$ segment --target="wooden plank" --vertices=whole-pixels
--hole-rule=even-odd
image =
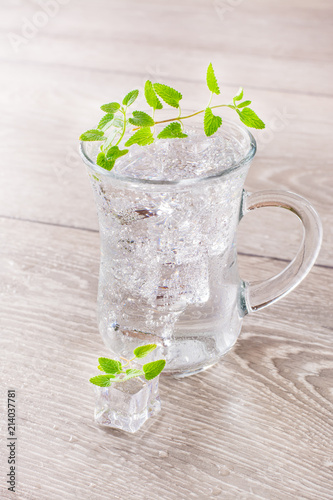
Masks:
[[[72,0],[47,21],[17,53],[12,49],[7,34],[21,31],[24,16],[31,21],[42,6],[36,2],[8,2],[1,8],[0,27],[4,42],[0,47],[1,162],[0,231],[0,348],[2,353],[0,411],[1,421],[5,422],[6,387],[17,388],[18,434],[18,497],[25,500],[100,499],[166,500],[200,498],[292,500],[330,500],[332,496],[332,323],[333,223],[332,218],[332,66],[331,0],[297,0],[286,2],[213,0],[153,1]],[[246,182],[248,190],[288,189],[307,197],[319,211],[324,225],[324,243],[318,263],[305,281],[288,297],[269,308],[245,318],[242,334],[234,349],[216,366],[204,373],[183,381],[161,378],[162,413],[135,436],[97,428],[93,422],[93,392],[88,381],[99,355],[107,354],[97,330],[95,315],[99,258],[97,220],[89,183],[76,152],[77,136],[99,118],[98,106],[151,79],[164,81],[182,89],[189,109],[207,100],[203,77],[210,59],[221,77],[223,95],[228,101],[237,87],[243,84],[269,128],[258,137],[258,154]],[[245,216],[239,231],[241,277],[252,280],[266,278],[282,269],[296,251],[300,235],[298,223],[291,214],[269,208]],[[0,498],[12,498],[2,480]],[[0,465],[0,477],[6,477],[7,467],[4,459]],[[2,453],[6,446],[4,425],[0,440]]]
[[[314,7],[313,2],[295,2],[288,6],[283,2],[268,2],[264,0],[255,0],[250,3],[240,1],[216,0],[209,2],[137,2],[133,0],[120,2],[103,0],[94,3],[84,0],[77,2],[73,1],[61,7],[56,15],[48,19],[16,53],[7,38],[0,51],[0,59],[20,65],[28,60],[31,64],[42,64],[49,69],[54,66],[79,68],[95,72],[100,70],[113,76],[117,71],[142,75],[150,67],[158,67],[171,76],[176,75],[189,81],[201,79],[202,68],[207,66],[207,61],[213,58],[227,84],[246,80],[248,87],[282,89],[288,92],[292,91],[298,95],[300,91],[316,94],[321,93],[332,95],[331,80],[331,5],[329,0],[318,1]],[[23,27],[22,17],[33,20],[40,7],[31,2],[15,8],[4,9],[1,23],[5,36],[9,33],[21,34]]]
[[[329,146],[333,131],[333,100],[325,95],[331,95],[331,49],[329,24],[332,4],[326,0],[315,2],[295,2],[286,10],[285,4],[256,0],[250,4],[219,1],[170,2],[109,2],[99,0],[98,7],[87,2],[72,2],[65,6],[16,54],[7,41],[0,50],[3,70],[0,79],[3,90],[0,97],[2,108],[2,153],[0,215],[97,229],[97,220],[87,179],[77,158],[77,136],[98,119],[100,102],[109,100],[111,95],[118,98],[130,88],[137,85],[142,88],[145,78],[163,79],[172,84],[177,84],[189,98],[187,106],[194,109],[198,102],[206,102],[206,93],[203,77],[208,59],[212,59],[222,77],[224,95],[229,99],[241,83],[245,85],[268,126],[267,130],[258,134],[258,154],[248,177],[247,185],[250,190],[267,189],[289,189],[308,197],[318,210],[324,222],[324,244],[318,263],[330,266],[333,244],[331,212],[332,189],[330,179],[332,164],[332,152]],[[240,230],[240,251],[292,259],[298,246],[297,223],[278,211],[261,211],[246,218]],[[23,14],[31,20],[40,7],[32,2],[19,7],[11,5],[3,11],[0,27],[7,34],[21,30]],[[109,16],[100,16],[100,12],[111,12],[116,21],[110,30]],[[220,17],[226,5],[230,8]],[[184,26],[184,15],[189,22]]]
[[[77,154],[77,138],[82,130],[91,126],[100,116],[98,109],[102,99],[94,95],[94,88],[100,88],[106,102],[110,97],[109,80],[91,74],[80,88],[76,88],[77,72],[60,73],[67,79],[67,86],[59,89],[60,74],[56,70],[45,73],[42,68],[36,73],[35,69],[27,68],[29,78],[22,95],[20,83],[10,87],[10,74],[4,73],[0,77],[6,90],[1,97],[7,126],[3,129],[1,183],[3,192],[0,201],[0,216],[23,218],[59,224],[97,229],[97,219],[92,195],[84,167]],[[294,191],[308,198],[315,206],[323,220],[325,240],[319,262],[325,265],[331,263],[333,246],[331,201],[333,196],[331,179],[332,153],[328,145],[333,132],[333,99],[301,96],[295,101],[292,96],[273,92],[260,92],[253,90],[252,95],[268,125],[267,131],[257,132],[258,152],[247,180],[247,187],[252,191],[264,189],[281,189]],[[263,210],[246,218],[242,228],[241,251],[272,256],[280,255],[281,247],[283,258],[292,258],[298,246],[297,221],[278,210],[271,212]],[[189,108],[205,100],[205,85],[185,84],[184,95],[190,95]],[[119,98],[124,89],[128,89],[128,79],[118,76],[113,79],[114,95]],[[265,229],[266,240],[260,234],[260,226]],[[286,234],[286,221],[290,222],[290,231]],[[304,109],[307,109],[307,121],[304,121]],[[20,136],[20,148],[15,147]],[[39,131],[43,127],[42,139]],[[14,79],[19,80],[19,72]],[[228,117],[234,118],[230,111]],[[46,106],[48,113],[43,112]]]
[[[1,242],[1,274],[0,337],[1,351],[7,353],[0,367],[1,386],[17,388],[19,476],[18,492],[19,498],[35,500],[73,498],[95,499],[104,498],[143,500],[196,498],[287,499],[330,500],[332,488],[332,394],[329,388],[332,384],[332,308],[330,304],[333,271],[316,267],[305,281],[291,295],[274,306],[245,319],[242,334],[234,349],[216,366],[206,372],[182,381],[164,377],[161,382],[162,414],[137,435],[129,436],[118,431],[105,431],[96,427],[92,421],[93,393],[87,379],[93,374],[97,356],[106,353],[96,328],[95,307],[99,253],[97,233],[9,220],[1,220],[1,233],[7,236]],[[282,264],[273,260],[242,256],[241,272],[260,277],[277,272]],[[10,498],[1,483],[1,498]],[[6,445],[1,433],[1,450]]]

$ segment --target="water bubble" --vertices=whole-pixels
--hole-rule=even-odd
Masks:
[[[222,493],[222,489],[218,487],[215,487],[210,489],[210,492],[212,496],[218,496]]]
[[[158,454],[159,458],[164,458],[168,457],[168,452],[164,451],[162,451],[162,450],[158,452]]]
[[[226,476],[230,475],[230,470],[225,466],[224,465],[220,466],[218,464],[217,468],[218,466],[218,474],[222,476]]]

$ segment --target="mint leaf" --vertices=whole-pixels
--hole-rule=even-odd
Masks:
[[[105,373],[109,374],[113,374],[120,373],[122,369],[122,365],[119,361],[103,357],[102,357],[98,359],[99,364]]]
[[[243,94],[244,92],[242,87],[241,87],[238,92],[237,94],[233,99],[234,104],[237,102],[235,101],[239,101],[243,98]]]
[[[130,91],[124,98],[122,102],[122,104],[126,106],[130,106],[137,98],[139,94],[139,90],[135,89],[137,90]]]
[[[96,164],[109,171],[112,169],[117,159],[118,158],[128,153],[128,149],[120,150],[118,146],[112,146],[107,152],[106,154],[102,152],[98,154]]]
[[[108,113],[103,116],[98,125],[98,129],[101,129],[106,125],[113,120],[114,116],[114,114],[112,113]]]
[[[134,144],[139,144],[137,145],[143,146],[148,145],[154,142],[153,134],[152,133],[149,127],[146,127],[142,128],[136,132],[129,138],[125,144],[126,148]]]
[[[107,113],[114,113],[119,110],[121,104],[114,102],[108,104],[102,105],[100,109],[106,112]]]
[[[135,349],[134,350],[133,352],[136,358],[142,358],[146,356],[149,353],[154,350],[157,346],[156,344],[145,344],[147,345],[140,346]]]
[[[154,125],[154,121],[152,117],[146,113],[141,111],[133,111],[133,117],[129,119],[129,123],[136,126],[152,126]]]
[[[207,107],[205,111],[204,120],[204,129],[206,136],[210,136],[214,134],[222,124],[222,118],[219,116],[214,115],[211,109],[212,108]]]
[[[111,162],[108,160],[107,159],[105,153],[101,152],[100,152],[97,157],[96,162],[100,167],[106,170],[111,170],[113,166]]]
[[[150,106],[155,109],[162,109],[163,107],[162,103],[160,101],[156,95],[152,84],[150,80],[146,80],[144,91],[146,100],[149,106]]]
[[[145,376],[146,380],[150,380],[154,378],[160,374],[164,367],[166,363],[166,361],[162,359],[160,360],[154,361],[146,364],[142,367],[145,374]]]
[[[92,129],[87,131],[80,136],[80,140],[83,141],[99,141],[104,139],[104,132],[100,130],[94,129]]]
[[[182,94],[171,87],[168,86],[163,84],[158,83],[154,83],[156,84],[153,84],[153,88],[157,95],[167,104],[173,107],[178,108],[179,106],[179,102],[182,98]]]
[[[248,100],[244,101],[237,105],[237,108],[242,108],[250,105],[252,101]]]
[[[106,158],[110,160],[115,160],[120,157],[128,153],[128,149],[120,150],[118,146],[113,146],[107,151],[106,156]]]
[[[179,122],[172,122],[167,126],[158,134],[157,138],[160,139],[179,138],[183,138],[187,137],[187,134],[183,133]]]
[[[90,382],[95,385],[97,386],[104,387],[109,387],[111,384],[111,379],[115,378],[115,375],[111,374],[106,374],[104,375],[100,375],[90,378]]]
[[[207,70],[206,81],[207,81],[207,85],[210,91],[218,95],[220,94],[220,90],[218,84],[215,74],[212,64],[213,63],[210,63]]]
[[[261,129],[265,128],[265,124],[264,123],[256,114],[251,108],[247,107],[246,107],[241,110],[236,109],[241,121],[247,126],[252,128]]]
[[[121,382],[125,382],[125,381],[135,377],[144,376],[144,374],[143,370],[135,369],[129,369],[127,370],[126,371],[126,375],[122,378],[120,380]]]

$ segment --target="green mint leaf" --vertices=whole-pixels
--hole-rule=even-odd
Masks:
[[[114,114],[112,113],[108,113],[103,116],[98,125],[98,129],[102,129],[104,127],[113,120],[114,116]]]
[[[183,138],[187,137],[187,134],[183,133],[181,128],[181,124],[178,122],[172,122],[167,126],[158,134],[157,138],[160,139],[179,138]]]
[[[210,63],[207,70],[206,81],[207,81],[207,85],[210,91],[218,95],[220,94],[220,90],[218,84],[215,74],[212,64],[213,63]]]
[[[146,100],[149,106],[150,106],[155,109],[162,109],[163,107],[162,103],[160,101],[156,95],[155,90],[154,92],[153,86],[150,80],[146,80],[144,91]]]
[[[111,379],[115,378],[115,375],[111,374],[103,374],[105,375],[100,375],[90,378],[90,382],[95,385],[97,386],[104,387],[109,387],[111,384]]]
[[[122,102],[122,104],[126,106],[130,106],[133,102],[134,103],[137,98],[139,94],[139,90],[135,89],[137,90],[130,91],[124,98]]]
[[[207,107],[205,111],[204,120],[204,129],[206,136],[210,136],[214,134],[222,124],[222,118],[219,116],[214,115],[211,109],[212,108]]]
[[[141,111],[133,111],[133,117],[128,119],[130,124],[137,126],[152,126],[154,125],[154,121],[152,117],[146,113]]]
[[[242,87],[241,87],[238,92],[237,94],[233,99],[234,104],[237,102],[235,101],[239,101],[243,98],[243,94],[244,92]]]
[[[121,104],[114,102],[108,104],[102,105],[100,109],[106,112],[107,113],[114,113],[119,110]]]
[[[122,365],[119,361],[103,357],[102,357],[98,359],[99,364],[105,373],[109,374],[113,374],[120,373],[122,369]]]
[[[264,123],[256,114],[251,108],[247,107],[246,107],[241,110],[236,109],[241,121],[247,126],[253,128],[257,129],[261,129],[265,128],[265,124]]]
[[[148,145],[154,142],[153,134],[152,133],[149,127],[146,127],[142,128],[136,132],[129,138],[125,144],[126,148],[134,144],[139,144],[137,145],[143,146]]]
[[[179,106],[179,102],[182,98],[182,94],[173,88],[163,84],[158,83],[154,83],[156,84],[153,84],[153,88],[157,95],[167,104],[173,107],[178,108]]]
[[[157,346],[156,344],[145,344],[147,345],[140,346],[135,349],[134,350],[133,352],[136,358],[142,358],[146,356],[149,353],[154,350]]]
[[[118,146],[113,146],[108,149],[106,154],[102,152],[98,154],[96,164],[109,171],[112,169],[114,165],[116,160],[120,157],[128,153],[128,149],[120,150]]]
[[[125,155],[128,153],[128,149],[120,150],[118,146],[113,146],[107,151],[106,156],[106,158],[110,160],[115,160],[120,157]]]
[[[87,131],[80,136],[80,140],[83,141],[100,141],[104,139],[105,139],[103,131],[95,129],[92,129]]]
[[[143,370],[135,369],[128,369],[127,371],[126,369],[126,374],[122,379],[121,377],[120,381],[124,382],[129,379],[141,376],[144,376],[144,374]]]
[[[252,101],[248,100],[244,101],[237,105],[237,108],[242,108],[250,105]]]
[[[164,367],[166,363],[166,361],[162,359],[160,360],[159,360],[144,364],[142,368],[144,372],[146,380],[150,380],[154,378],[160,374]]]
[[[107,159],[104,152],[100,152],[97,157],[96,162],[100,167],[106,170],[111,170],[113,166],[111,161],[107,160]]]

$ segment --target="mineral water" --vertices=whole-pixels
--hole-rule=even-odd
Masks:
[[[118,160],[111,173],[99,171],[90,173],[98,209],[101,238],[101,259],[99,289],[99,327],[105,342],[115,356],[129,357],[137,345],[154,342],[160,346],[155,352],[156,357],[165,356],[167,363],[164,371],[180,376],[192,374],[213,364],[233,345],[239,333],[241,316],[241,282],[237,272],[235,237],[241,206],[243,185],[249,164],[241,164],[244,156],[244,137],[226,133],[208,137],[194,128],[186,139],[160,140],[147,147],[132,146],[129,153]]]

